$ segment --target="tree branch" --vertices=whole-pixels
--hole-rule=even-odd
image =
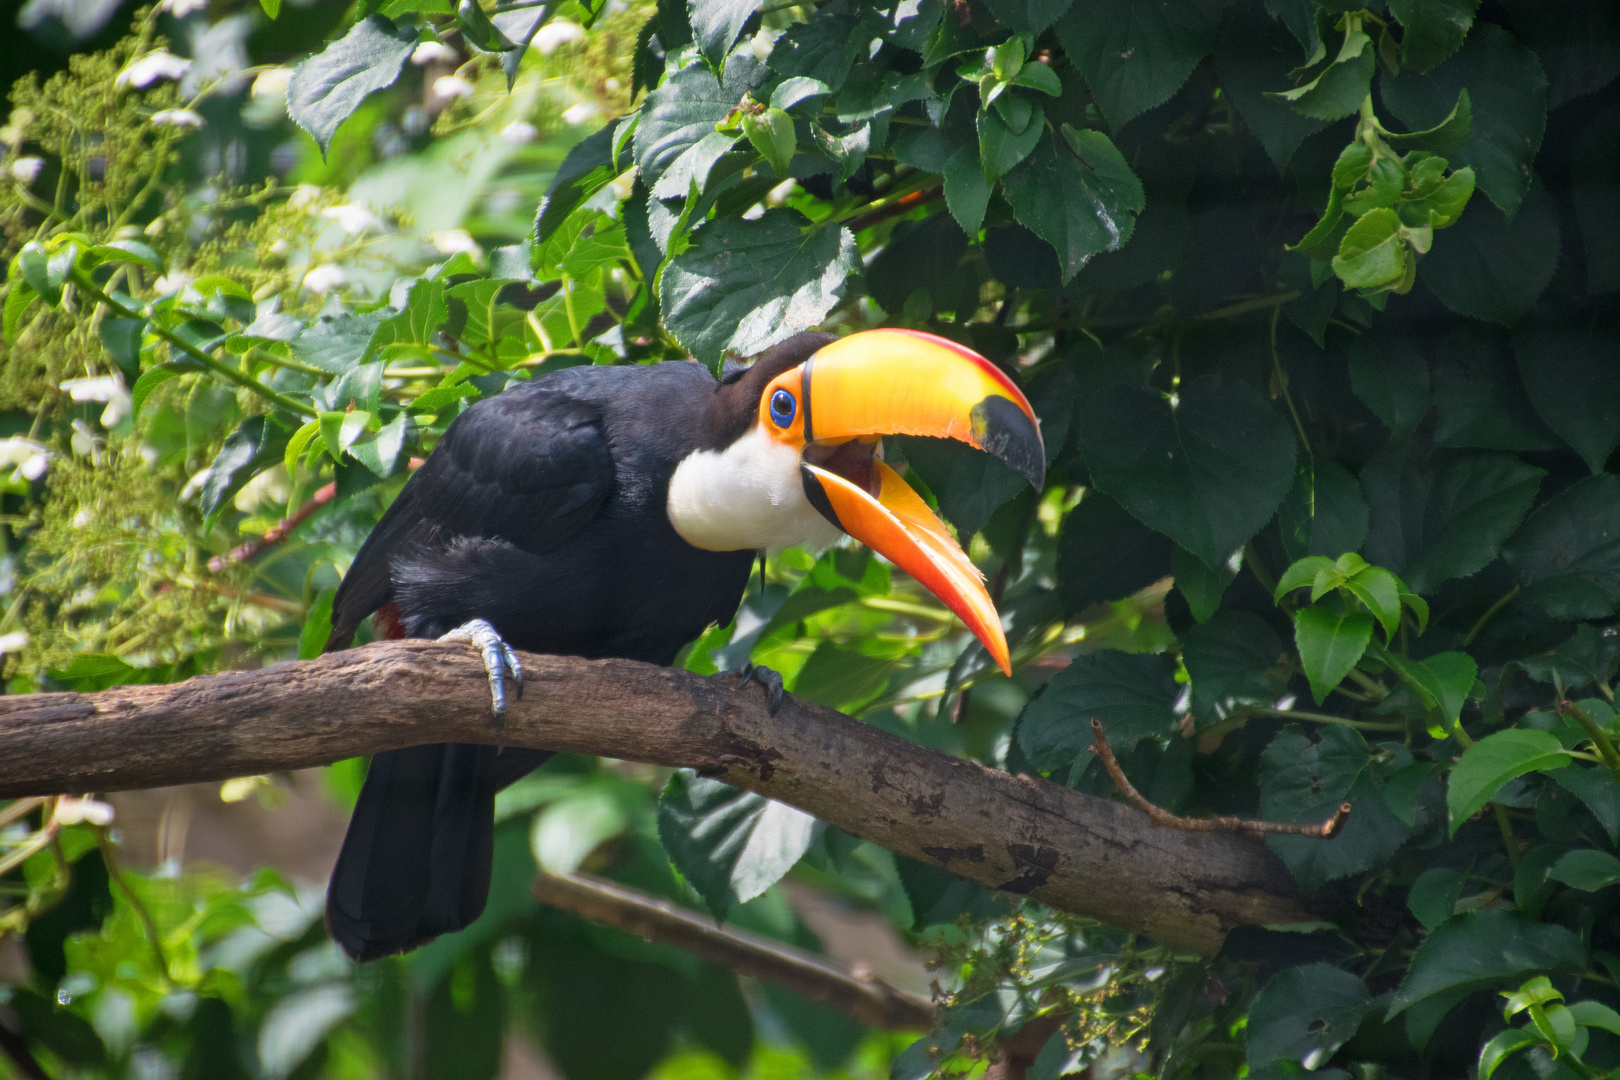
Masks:
[[[767,981],[838,1009],[867,1026],[890,1030],[927,1030],[935,1023],[936,1009],[927,999],[897,989],[879,979],[848,972],[824,957],[745,930],[723,928],[710,919],[649,894],[587,875],[538,874],[533,895],[544,904],[638,935],[650,941],[673,945],[713,964]]]
[[[253,671],[233,671],[176,684],[123,686],[92,694],[39,694],[0,698],[0,797],[154,787],[292,770],[386,749],[443,741],[510,745],[591,754],[666,766],[683,766],[793,805],[848,833],[999,889],[1150,936],[1172,946],[1211,955],[1234,926],[1307,921],[1319,913],[1300,897],[1283,865],[1250,837],[1184,833],[1157,828],[1126,806],[932,751],[791,695],[773,718],[760,688],[643,663],[523,654],[526,690],[498,730],[489,719],[487,676],[475,650],[459,643],[392,641]]]

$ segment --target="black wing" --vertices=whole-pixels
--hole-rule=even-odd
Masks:
[[[601,411],[594,405],[538,381],[510,389],[467,410],[450,427],[421,469],[411,478],[361,548],[337,592],[329,648],[346,646],[360,621],[393,599],[392,564],[398,556],[446,546],[456,537],[501,540],[534,555],[554,548],[578,533],[598,513],[613,483],[614,466]]]

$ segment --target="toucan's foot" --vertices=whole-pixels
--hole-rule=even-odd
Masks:
[[[745,686],[751,682],[756,682],[767,690],[769,698],[768,715],[775,716],[782,706],[785,692],[783,677],[772,669],[748,661],[739,672],[741,684]]]
[[[516,698],[521,700],[523,688],[523,670],[517,655],[487,620],[473,619],[439,638],[440,641],[469,641],[479,649],[488,675],[491,693],[491,713],[497,725],[503,724],[507,706],[505,681],[510,680],[514,685]]]

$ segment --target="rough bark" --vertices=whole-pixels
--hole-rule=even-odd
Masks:
[[[1160,830],[1133,808],[934,752],[792,695],[772,718],[761,687],[637,662],[525,655],[526,689],[499,730],[490,722],[487,679],[474,650],[459,644],[399,640],[254,671],[229,672],[170,685],[123,686],[92,694],[43,694],[0,698],[0,797],[118,790],[223,779],[307,767],[374,751],[440,741],[495,743],[592,754],[667,766],[686,766],[800,808],[849,833],[980,882],[1206,954],[1216,952],[1227,931],[1238,925],[1294,922],[1316,917],[1278,861],[1255,839]]]

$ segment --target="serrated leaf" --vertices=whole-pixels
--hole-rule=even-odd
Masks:
[[[1224,12],[1215,51],[1215,66],[1222,90],[1229,96],[1249,130],[1256,136],[1279,171],[1286,168],[1300,144],[1309,135],[1324,128],[1328,122],[1301,116],[1283,101],[1266,94],[1279,84],[1278,73],[1298,64],[1298,44],[1281,23],[1252,5],[1239,5]],[[1310,23],[1314,33],[1314,12]]]
[[[544,245],[567,217],[583,202],[588,199],[613,179],[617,173],[614,150],[621,119],[615,119],[571,148],[550,181],[537,211],[534,232],[535,245]]]
[[[1571,759],[1556,737],[1550,733],[1531,729],[1509,729],[1487,735],[1465,751],[1448,776],[1447,795],[1451,834],[1494,797],[1504,784],[1529,772],[1567,767]]]
[[[1353,1036],[1372,1003],[1365,983],[1357,976],[1324,962],[1286,969],[1272,977],[1250,1006],[1246,1036],[1246,1057],[1251,1070],[1257,1070],[1280,1059],[1301,1063],[1307,1070],[1319,1067]]]
[[[1620,859],[1609,853],[1594,849],[1577,849],[1565,853],[1554,863],[1549,873],[1550,878],[1584,891],[1594,892],[1620,882]]]
[[[397,314],[385,319],[375,330],[367,350],[370,355],[391,345],[426,345],[432,342],[435,333],[450,316],[445,297],[445,285],[440,281],[422,278],[410,285],[403,306]]]
[[[1374,619],[1365,613],[1347,611],[1338,605],[1318,604],[1297,611],[1295,618],[1296,645],[1315,701],[1319,705],[1361,659],[1371,641]]]
[[[170,364],[161,364],[144,371],[131,388],[131,414],[138,417],[146,400],[157,386],[189,370],[194,370],[189,366],[181,366]]]
[[[494,25],[477,0],[460,0],[457,10],[457,25],[466,41],[486,52],[507,52],[519,47]]]
[[[759,5],[759,0],[688,0],[687,9],[692,32],[702,54],[712,68],[719,69],[744,25]]]
[[[1119,249],[1131,236],[1137,215],[1146,207],[1145,193],[1140,181],[1112,142],[1099,131],[1076,129],[1064,123],[1060,139],[1044,139],[1024,162],[1007,174],[1002,183],[1017,220],[1052,245],[1057,252],[1065,284],[1095,254]]]
[[[1541,320],[1521,327],[1514,335],[1514,347],[1525,388],[1539,415],[1557,435],[1577,451],[1593,473],[1598,475],[1620,442],[1620,364],[1616,364],[1613,346],[1618,334],[1615,325],[1596,322],[1579,323],[1567,320]]]
[[[1183,386],[1175,408],[1158,391],[1119,386],[1102,387],[1082,397],[1074,427],[1094,484],[1142,520],[1211,565],[1222,563],[1272,517],[1294,477],[1295,443],[1287,424],[1252,386],[1207,377]]]
[[[1525,598],[1539,604],[1557,619],[1606,618],[1620,607],[1620,476],[1606,473],[1579,481],[1539,508],[1503,548],[1503,556],[1525,589]]]
[[[270,418],[257,416],[245,420],[226,440],[206,471],[198,496],[198,503],[205,517],[206,527],[210,528],[231,497],[250,479],[270,463],[281,462],[288,433]]]
[[[1402,67],[1415,69],[1419,74],[1425,73],[1449,57],[1460,47],[1472,24],[1480,0],[1390,0],[1390,12],[1402,25],[1400,61]]]
[[[1499,26],[1485,22],[1474,28],[1458,53],[1426,76],[1410,71],[1397,78],[1385,73],[1380,80],[1381,96],[1390,113],[1414,130],[1434,128],[1441,123],[1466,88],[1471,102],[1472,121],[1468,136],[1449,158],[1474,169],[1479,188],[1511,219],[1531,187],[1532,168],[1547,120],[1546,77],[1537,56]]]
[[[418,34],[413,26],[397,26],[385,16],[372,14],[355,24],[344,36],[298,66],[287,86],[287,105],[289,116],[315,139],[324,156],[338,128],[370,94],[394,84],[416,45]]]
[[[742,119],[742,130],[754,148],[770,165],[777,178],[787,178],[788,167],[797,146],[793,119],[784,111],[773,106],[757,117],[746,113]]]
[[[1194,715],[1207,723],[1227,718],[1246,705],[1271,705],[1285,692],[1292,671],[1282,642],[1263,619],[1250,612],[1223,608],[1202,625],[1189,628],[1184,637],[1183,659],[1191,684],[1191,704]]]
[[[668,261],[660,283],[665,325],[696,358],[714,366],[727,351],[749,357],[798,332],[819,324],[842,298],[847,277],[861,267],[853,238],[841,225],[804,230],[795,211],[772,208],[757,220],[717,219],[695,231],[692,246]]]
[[[687,770],[678,770],[671,778],[658,805],[658,834],[675,866],[700,895],[715,918],[722,918],[735,906],[760,895],[784,876],[808,849],[823,826],[807,814],[750,792],[745,792]]]
[[[702,64],[694,64],[669,77],[644,100],[632,142],[641,180],[651,189],[656,187],[660,178],[685,154],[715,132],[715,128],[758,82],[764,71],[751,57],[738,53],[727,62],[724,83]]]
[[[1333,270],[1347,288],[1375,291],[1396,287],[1406,276],[1409,256],[1402,234],[1402,223],[1395,211],[1385,208],[1376,208],[1366,213],[1351,225],[1341,240],[1338,253],[1331,261]]]
[[[1419,279],[1451,310],[1470,317],[1511,326],[1528,312],[1551,281],[1561,252],[1558,212],[1541,184],[1533,184],[1510,223],[1495,206],[1476,204],[1453,226],[1436,237],[1434,249],[1419,265]]]
[[[1477,664],[1468,654],[1453,651],[1436,654],[1422,660],[1414,660],[1397,653],[1387,653],[1383,656],[1390,665],[1418,694],[1427,707],[1438,712],[1444,721],[1444,728],[1448,729],[1458,721],[1463,706],[1478,676]],[[1437,737],[1443,737],[1443,730]]]
[[[1430,595],[1445,581],[1474,574],[1495,558],[1526,514],[1546,473],[1510,455],[1437,451],[1430,457],[1393,445],[1362,468],[1362,481],[1370,509],[1368,540],[1365,549],[1370,560],[1401,575],[1413,592]]]
[[[943,189],[948,210],[968,236],[977,236],[993,189],[986,180],[979,148],[970,143],[964,143],[943,164]]]
[[[1273,93],[1273,97],[1286,102],[1300,115],[1314,120],[1329,121],[1355,113],[1369,92],[1371,79],[1376,69],[1375,51],[1370,36],[1358,30],[1347,34],[1335,59],[1308,82],[1291,90]]]
[[[1404,337],[1379,337],[1361,334],[1348,347],[1351,385],[1354,392],[1397,437],[1414,431],[1433,405],[1428,364],[1421,353]]]
[[[1103,0],[1099,2],[1074,4],[1056,26],[1057,35],[1072,63],[1083,74],[1104,116],[1116,131],[1141,113],[1166,101],[1182,86],[1198,62],[1214,48],[1220,6],[1204,0]]]
[[[987,182],[993,180],[1028,158],[1045,132],[1042,120],[1044,112],[1040,105],[1017,99],[1028,111],[1023,127],[1016,131],[1007,124],[1001,109],[984,109],[979,111],[976,118],[981,162]]]
[[[1176,722],[1173,707],[1179,695],[1174,680],[1174,658],[1154,654],[1132,655],[1110,649],[1078,656],[1048,683],[1046,689],[1025,708],[1018,727],[1019,744],[1037,771],[1048,772],[1064,769],[1094,744],[1090,722],[1094,718],[1102,722],[1111,744],[1128,747],[1144,736],[1169,736]]]
[[[1441,155],[1453,153],[1465,142],[1472,128],[1472,108],[1469,93],[1465,88],[1459,91],[1457,100],[1450,113],[1439,123],[1425,130],[1398,134],[1388,134],[1384,137],[1390,145],[1401,150],[1418,150]]]
[[[1195,621],[1199,623],[1207,622],[1218,608],[1225,590],[1236,577],[1236,572],[1228,562],[1213,567],[1178,546],[1173,549],[1171,557],[1171,569],[1175,582],[1175,586],[1187,602]]]
[[[1058,545],[1058,592],[1069,612],[1076,615],[1092,604],[1123,599],[1169,574],[1171,543],[1168,538],[1148,528],[1109,497],[1095,490],[1087,492],[1079,505],[1066,517]]]
[[[1365,541],[1368,527],[1368,507],[1357,480],[1345,467],[1334,462],[1318,461],[1312,469],[1301,469],[1277,513],[1277,523],[1284,550],[1290,558],[1298,559],[1309,555],[1334,557],[1360,548]]]

